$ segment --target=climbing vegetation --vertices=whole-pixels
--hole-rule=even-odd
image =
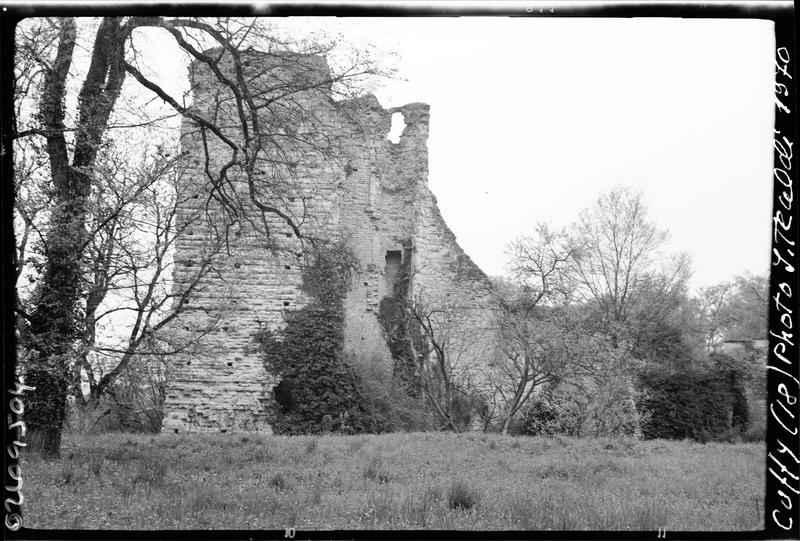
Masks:
[[[268,372],[278,375],[281,380],[274,390],[275,407],[272,413],[271,426],[277,434],[310,434],[331,431],[346,433],[383,432],[389,429],[387,421],[381,413],[375,413],[368,398],[360,388],[359,377],[343,357],[344,335],[344,315],[343,300],[350,286],[352,272],[356,267],[356,260],[344,242],[331,242],[317,245],[311,262],[304,270],[301,288],[312,298],[305,307],[285,314],[286,327],[278,332],[263,330],[258,337],[265,365]]]

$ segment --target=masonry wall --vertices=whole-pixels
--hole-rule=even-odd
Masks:
[[[320,238],[344,239],[356,255],[359,267],[345,300],[345,350],[348,355],[365,357],[369,362],[392,362],[376,315],[381,298],[392,294],[395,266],[410,261],[414,288],[433,303],[458,307],[463,317],[459,322],[465,341],[462,348],[480,363],[486,355],[492,339],[491,290],[486,276],[461,249],[442,218],[427,182],[429,107],[421,102],[384,110],[372,94],[348,101],[332,102],[323,90],[295,94],[292,99],[297,111],[313,112],[313,122],[298,115],[297,126],[325,132],[334,142],[328,155],[300,152],[284,188],[272,195],[274,204],[298,219],[303,217],[303,233]],[[208,154],[212,170],[224,163],[231,152],[218,138],[200,133],[198,127],[187,121],[183,127],[182,148],[190,157],[190,167],[178,187],[185,192],[178,222],[189,224],[176,243],[174,278],[177,292],[186,287],[215,227],[229,232],[226,250],[200,288],[192,293],[186,310],[171,328],[177,334],[204,329],[203,344],[190,353],[178,354],[169,361],[172,372],[165,405],[164,431],[269,430],[269,410],[276,378],[264,370],[254,339],[260,328],[279,329],[284,323],[284,312],[302,307],[308,300],[300,288],[302,263],[308,251],[279,218],[267,217],[271,239],[280,249],[268,250],[261,215],[253,205],[245,205],[246,213],[234,225],[219,206],[210,201],[205,159]],[[195,90],[195,109],[204,115],[231,116],[231,110],[219,105],[222,90],[212,74],[196,64],[191,69]],[[254,53],[249,69],[264,72],[253,83],[267,88],[293,74],[280,67],[268,69],[273,59]],[[303,57],[302,77],[327,77],[327,63],[319,57]],[[393,113],[402,113],[406,126],[397,144],[387,139]],[[246,200],[247,187],[233,181],[230,189]],[[275,183],[274,172],[264,171],[264,187]],[[241,135],[231,127],[231,138]]]

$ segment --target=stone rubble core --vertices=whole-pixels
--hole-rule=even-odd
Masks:
[[[345,300],[345,352],[376,362],[393,362],[377,316],[381,298],[392,295],[394,282],[402,268],[411,270],[413,295],[421,293],[429,305],[457,306],[462,332],[453,334],[454,354],[463,357],[461,365],[486,362],[491,342],[491,286],[486,276],[461,249],[443,219],[427,183],[428,159],[429,105],[419,102],[384,110],[372,94],[340,101],[331,100],[327,60],[319,56],[253,52],[248,54],[245,70],[267,99],[287,80],[324,81],[317,87],[291,94],[286,107],[269,107],[261,119],[279,146],[285,135],[285,155],[265,153],[271,160],[257,178],[268,202],[301,222],[304,235],[346,241],[359,263]],[[265,370],[254,339],[260,328],[281,329],[285,311],[301,308],[309,299],[300,288],[304,249],[283,219],[267,214],[271,241],[284,249],[267,250],[261,213],[250,203],[247,216],[227,229],[228,246],[210,274],[190,296],[186,308],[167,331],[178,340],[183,333],[191,343],[198,329],[207,329],[195,351],[171,355],[168,361],[169,379],[164,408],[163,432],[252,430],[270,432],[269,412],[278,378]],[[175,241],[174,292],[181,292],[193,275],[213,230],[225,231],[226,218],[219,205],[208,205],[209,183],[205,167],[214,172],[228,160],[232,152],[219,138],[206,131],[207,152],[198,125],[186,119],[182,126],[182,151],[189,156],[189,168],[177,183],[182,200],[176,224],[188,224]],[[233,113],[231,96],[206,65],[196,62],[190,66],[195,111],[207,118],[224,119]],[[387,139],[394,113],[401,113],[405,126],[397,144]],[[324,153],[291,142],[295,134],[330,145]],[[236,178],[228,191],[247,199],[247,185]],[[235,119],[222,123],[233,140],[241,140]]]

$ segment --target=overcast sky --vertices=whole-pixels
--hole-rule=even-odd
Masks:
[[[358,47],[369,45],[396,54],[397,80],[384,81],[375,93],[385,108],[421,100],[431,105],[429,182],[445,218],[466,252],[490,275],[502,275],[506,261],[504,247],[517,235],[531,231],[538,220],[566,226],[602,192],[620,183],[642,190],[653,220],[672,233],[671,251],[688,251],[694,262],[693,287],[711,285],[745,272],[764,273],[769,268],[773,110],[772,98],[774,41],[771,21],[706,19],[460,18],[283,19],[283,24],[302,32],[318,29],[337,32]],[[169,56],[154,38],[153,44],[160,63]],[[168,71],[173,77],[185,77],[185,68]]]
[[[406,81],[389,81],[375,92],[385,108],[419,100],[431,104],[430,183],[444,216],[463,248],[490,276],[503,273],[505,262],[504,247],[514,236],[531,231],[538,220],[565,226],[601,192],[619,183],[642,190],[653,220],[672,231],[672,250],[689,252],[694,262],[693,287],[709,285],[748,271],[765,273],[769,267],[772,162],[774,33],[770,20],[463,18],[336,20],[322,23],[351,39],[398,52],[398,74]]]

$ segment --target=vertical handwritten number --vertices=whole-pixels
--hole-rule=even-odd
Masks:
[[[788,64],[790,59],[787,47],[779,47],[776,52],[778,59],[775,60],[775,65],[777,69],[776,74],[776,79],[779,73],[791,80],[792,76],[788,73]],[[775,82],[775,94],[774,101],[777,108],[783,113],[790,114],[791,110],[776,96],[781,95],[788,98],[788,89],[785,85]]]
[[[788,73],[787,68],[790,59],[787,47],[779,47],[776,52],[779,58],[784,64],[782,67],[776,60],[776,65],[781,73],[785,76],[790,79],[793,77]]]
[[[19,530],[22,524],[21,516],[17,513],[13,513],[5,516],[5,526],[11,531],[15,531]]]
[[[16,501],[11,498],[6,498],[4,501],[4,507],[7,513],[11,513],[11,509],[10,506],[13,505],[20,507],[24,502],[24,497],[22,493],[17,493],[18,497]]]
[[[10,531],[18,531],[22,525],[22,518],[18,512],[12,512],[12,506],[21,507],[24,501],[24,496],[21,491],[23,485],[22,472],[19,464],[10,464],[7,470],[10,477],[17,482],[17,486],[5,485],[6,492],[16,493],[16,500],[11,497],[5,498],[4,503],[5,514],[4,521],[5,527]],[[25,390],[35,390],[35,387],[24,385],[21,379],[15,383],[15,389],[6,389],[12,396],[8,403],[10,411],[7,416],[7,429],[18,428],[18,434],[22,436],[26,435],[26,424],[21,420],[16,420],[12,414],[21,415],[25,409],[21,396]],[[17,459],[20,453],[20,449],[28,445],[15,439],[7,448],[8,456],[12,459]]]
[[[24,405],[21,400],[17,397],[13,397],[9,402],[9,407],[12,412],[16,414],[22,414],[24,411]]]

